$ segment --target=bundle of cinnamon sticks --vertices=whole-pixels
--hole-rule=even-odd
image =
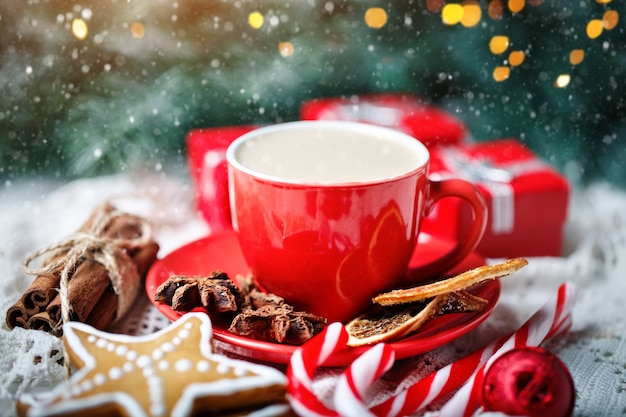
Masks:
[[[58,336],[62,335],[62,323],[68,320],[84,322],[103,330],[122,317],[129,310],[140,290],[143,277],[156,258],[159,246],[151,237],[150,229],[145,219],[137,216],[119,211],[108,202],[98,207],[76,233],[55,245],[37,252],[29,257],[24,264],[25,272],[37,276],[15,304],[8,309],[5,320],[9,328],[20,327],[45,331]],[[29,263],[40,257],[44,258],[40,267],[34,270],[29,268]]]

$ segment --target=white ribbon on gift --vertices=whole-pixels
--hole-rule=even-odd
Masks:
[[[365,102],[359,102],[347,104],[338,104],[323,111],[319,118],[322,120],[346,120],[362,122],[391,127],[399,127],[405,112],[404,110],[395,107],[385,106],[381,104],[371,103]]]
[[[496,167],[488,160],[484,158],[471,158],[457,148],[445,147],[439,151],[445,165],[453,174],[473,183],[482,185],[490,192],[492,199],[490,212],[491,220],[491,227],[493,234],[507,234],[513,231],[515,215],[514,204],[514,190],[510,182],[516,177],[533,172],[549,169],[549,165],[539,159],[535,158],[503,165]]]

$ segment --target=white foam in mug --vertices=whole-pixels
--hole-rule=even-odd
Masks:
[[[319,183],[336,183],[362,181],[372,181],[391,178],[405,174],[425,164],[428,159],[428,153],[423,145],[415,139],[400,133],[390,136],[388,132],[373,126],[362,125],[355,129],[353,124],[343,122],[328,123],[321,129],[318,124],[301,123],[297,128],[284,129],[288,124],[275,126],[274,130],[241,143],[236,150],[236,159],[243,167],[266,176],[288,181],[297,181]]]

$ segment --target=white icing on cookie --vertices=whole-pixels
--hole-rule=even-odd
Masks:
[[[96,386],[98,386],[103,385],[106,381],[107,379],[105,375],[101,373],[98,373],[94,375],[93,381]]]
[[[133,361],[137,358],[138,354],[138,353],[132,350],[127,350],[126,357],[129,361]]]
[[[198,371],[202,373],[206,373],[210,371],[211,367],[210,363],[208,361],[204,360],[198,362],[196,367]]]
[[[191,361],[186,359],[179,359],[175,364],[175,369],[179,372],[187,372],[192,369],[193,365]]]
[[[165,354],[164,353],[160,348],[156,348],[152,353],[152,358],[157,361],[163,358]]]
[[[171,343],[169,342],[165,342],[161,347],[161,349],[165,352],[172,352],[175,350],[175,346]]]
[[[108,377],[112,380],[116,380],[120,379],[123,375],[124,374],[122,370],[121,369],[117,367],[114,367],[110,369],[108,373]]]
[[[158,364],[158,369],[161,371],[167,371],[169,368],[169,362],[166,360],[161,360]]]

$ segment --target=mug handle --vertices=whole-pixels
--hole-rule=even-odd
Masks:
[[[437,201],[447,197],[458,197],[466,201],[471,206],[474,217],[466,236],[459,239],[455,247],[439,258],[425,265],[409,269],[407,276],[408,282],[419,282],[440,276],[457,265],[476,248],[483,236],[487,225],[488,215],[488,209],[482,192],[473,184],[467,181],[459,179],[433,180],[429,179],[429,194],[427,198],[424,213],[429,214]]]

